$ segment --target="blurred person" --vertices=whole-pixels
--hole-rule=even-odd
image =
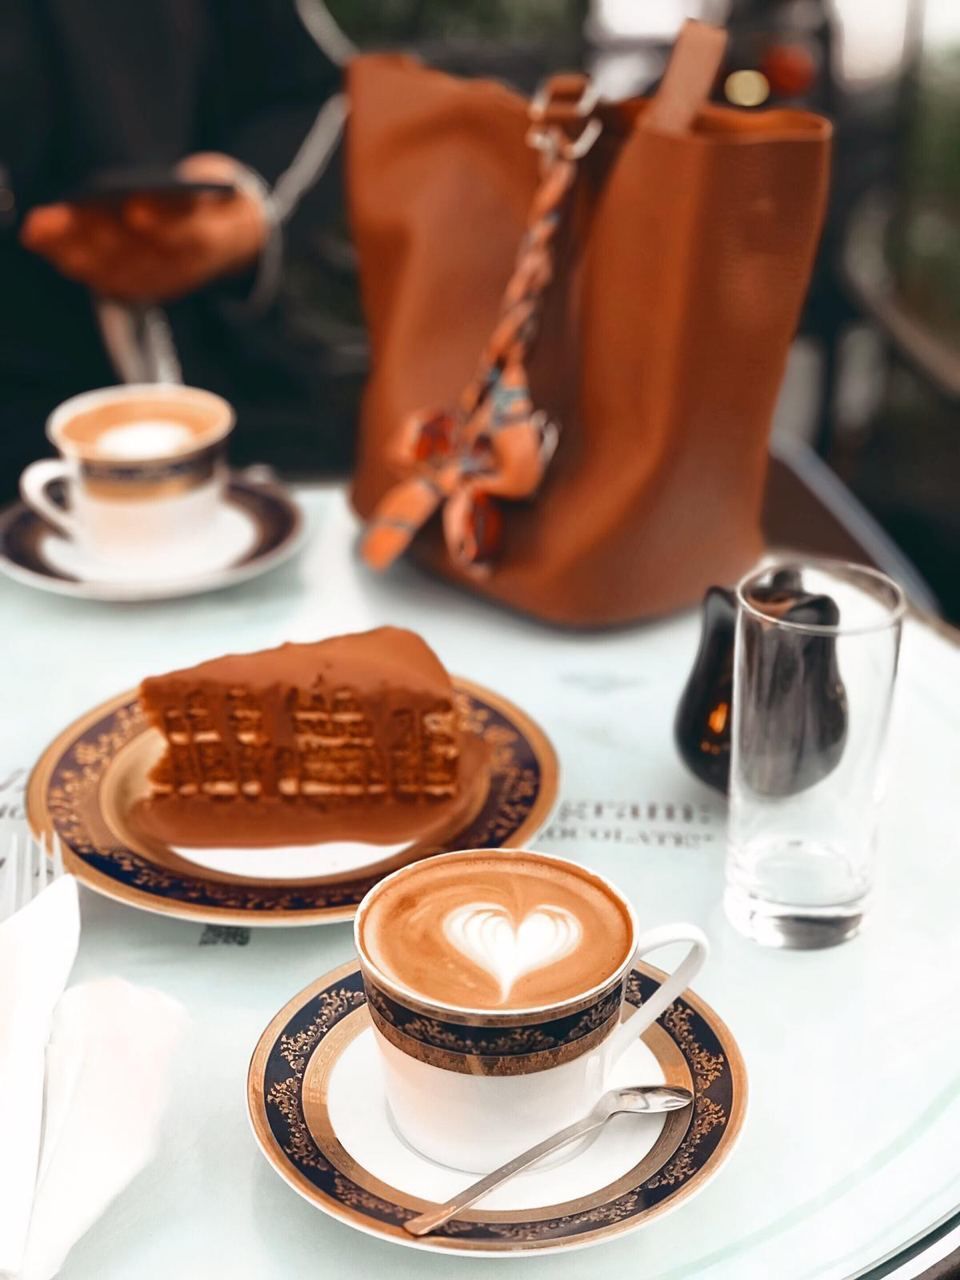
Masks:
[[[235,459],[319,470],[344,468],[351,456],[349,413],[330,411],[322,352],[291,341],[276,293],[284,239],[297,236],[298,220],[318,215],[324,200],[297,190],[291,216],[281,235],[271,189],[303,147],[340,84],[339,68],[303,27],[292,0],[2,0],[0,18],[0,497],[12,497],[20,470],[47,449],[42,427],[49,410],[70,395],[120,380],[98,321],[97,297],[133,306],[160,303],[184,381],[222,393],[238,407]],[[77,202],[69,197],[101,174],[145,169],[231,185],[220,194],[135,194],[123,199]],[[300,174],[298,185],[308,192],[313,174]]]

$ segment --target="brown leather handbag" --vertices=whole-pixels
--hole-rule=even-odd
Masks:
[[[697,600],[709,584],[732,582],[761,552],[760,516],[771,414],[808,280],[827,197],[830,124],[797,109],[747,113],[705,103],[722,58],[724,33],[687,23],[656,97],[616,103],[597,102],[585,77],[556,76],[532,104],[495,82],[458,80],[398,55],[360,56],[349,69],[348,188],[373,365],[364,400],[353,502],[369,525],[363,549],[368,562],[382,568],[407,548],[434,570],[510,606],[562,625],[608,625],[666,612]]]

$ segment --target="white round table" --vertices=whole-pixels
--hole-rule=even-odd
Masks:
[[[496,610],[403,567],[380,579],[355,564],[354,524],[338,488],[304,493],[312,529],[307,548],[295,561],[262,579],[221,593],[172,603],[122,606],[61,599],[0,581],[4,686],[0,747],[0,808],[16,807],[27,769],[48,740],[83,710],[153,674],[231,649],[252,649],[388,623],[420,630],[451,670],[501,691],[535,717],[552,737],[561,759],[560,803],[536,845],[595,865],[629,892],[644,923],[690,918],[708,930],[714,951],[696,986],[738,1037],[750,1075],[750,1105],[741,1141],[730,1163],[700,1197],[636,1235],[571,1257],[500,1261],[501,1270],[530,1277],[602,1275],[618,1280],[844,1280],[859,1274],[960,1206],[960,864],[955,807],[960,790],[960,649],[920,622],[907,623],[894,727],[894,768],[882,826],[880,887],[864,936],[837,950],[797,953],[760,950],[734,933],[721,914],[724,804],[685,772],[673,750],[671,718],[697,643],[696,614],[599,636],[560,633]],[[479,1263],[410,1253],[354,1233],[305,1204],[276,1177],[254,1145],[245,1116],[245,1073],[259,1033],[292,993],[353,954],[349,925],[277,930],[216,929],[140,913],[84,891],[81,950],[71,981],[116,973],[180,999],[190,1016],[157,1157],[76,1245],[63,1272],[64,1280],[153,1280],[314,1275],[468,1276]]]

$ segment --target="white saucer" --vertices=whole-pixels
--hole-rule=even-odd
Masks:
[[[480,1176],[440,1166],[415,1151],[397,1134],[387,1108],[373,1030],[369,1023],[343,1050],[326,1075],[326,1108],[335,1138],[350,1159],[369,1174],[404,1194],[440,1204]],[[651,1151],[664,1126],[664,1116],[624,1115],[615,1117],[599,1132],[595,1139],[522,1174],[476,1203],[474,1210],[532,1210],[585,1196],[625,1175]],[[641,1082],[654,1085],[665,1081],[664,1071],[653,1052],[640,1040],[622,1056],[611,1074],[610,1088]],[[305,1088],[316,1087],[312,1080],[306,1081]]]
[[[189,549],[177,554],[163,554],[141,558],[137,562],[117,563],[92,555],[75,542],[53,531],[47,533],[40,539],[39,552],[60,575],[83,582],[108,587],[115,585],[143,589],[168,588],[176,584],[219,573],[249,556],[256,544],[258,535],[257,525],[246,510],[224,501],[219,507],[209,527],[191,541]]]
[[[84,553],[77,545],[54,531],[39,515],[21,503],[15,503],[0,516],[0,570],[16,580],[52,593],[103,601],[130,602],[174,598],[226,587],[262,574],[291,556],[301,544],[306,530],[300,507],[281,487],[236,474],[229,481],[225,497],[212,528],[190,546],[189,558],[161,555],[129,565],[109,563]]]
[[[388,1113],[375,1043],[357,961],[351,961],[319,979],[287,1004],[265,1030],[253,1054],[248,1079],[248,1108],[255,1136],[267,1159],[290,1186],[319,1209],[359,1230],[407,1247],[437,1252],[496,1256],[568,1251],[636,1230],[698,1192],[724,1164],[740,1130],[746,1103],[746,1079],[742,1060],[730,1031],[707,1005],[690,993],[676,1002],[619,1061],[609,1079],[612,1085],[665,1082],[693,1089],[694,1106],[662,1116],[615,1116],[593,1140],[514,1179],[427,1237],[410,1237],[402,1223],[469,1185],[476,1176],[439,1166],[411,1149],[394,1129]],[[642,963],[629,976],[626,998],[635,1005],[647,1000],[665,975]]]

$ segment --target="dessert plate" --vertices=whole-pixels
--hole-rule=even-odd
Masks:
[[[147,772],[162,747],[162,739],[147,723],[134,690],[117,696],[67,727],[40,757],[27,785],[27,813],[35,833],[56,831],[62,842],[66,869],[97,892],[143,909],[198,921],[246,925],[308,925],[351,918],[360,899],[376,881],[394,867],[434,853],[461,848],[520,846],[530,841],[547,817],[556,796],[558,771],[555,753],[543,731],[511,702],[469,681],[453,678],[463,726],[483,737],[489,748],[489,773],[466,783],[474,789],[465,821],[442,838],[390,846],[334,842],[292,849],[204,850],[167,847],[137,828],[134,802],[145,793]],[[269,856],[277,853],[277,873],[270,876]]]
[[[694,1090],[694,1107],[660,1116],[623,1115],[613,1118],[590,1144],[575,1148],[570,1158],[526,1171],[429,1237],[415,1239],[402,1230],[402,1222],[468,1185],[477,1176],[436,1165],[409,1148],[393,1130],[387,1111],[358,963],[355,959],[324,976],[291,1000],[266,1028],[253,1054],[248,1077],[248,1109],[256,1141],[277,1172],[310,1203],[359,1230],[413,1248],[445,1253],[510,1254],[560,1252],[604,1241],[647,1224],[701,1190],[728,1158],[743,1120],[747,1091],[744,1064],[730,1031],[708,1006],[691,993],[676,1002],[617,1063],[610,1084],[667,1082]],[[665,976],[644,963],[629,976],[628,999],[638,1005]]]
[[[233,474],[215,523],[191,551],[189,566],[164,558],[134,566],[112,566],[93,559],[53,529],[32,509],[16,502],[0,518],[0,571],[21,582],[55,594],[114,602],[131,602],[175,598],[230,586],[262,574],[291,556],[301,544],[306,530],[300,508],[282,488]]]

